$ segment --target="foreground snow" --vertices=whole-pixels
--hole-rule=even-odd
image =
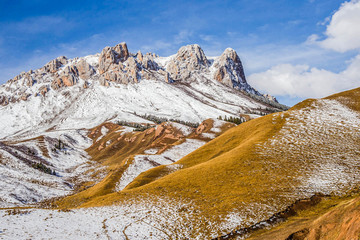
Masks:
[[[194,208],[191,203],[187,203],[182,201],[174,201],[170,202],[164,199],[143,200],[129,203],[123,205],[104,207],[79,209],[66,211],[39,209],[7,210],[0,210],[0,239],[95,239],[183,239],[187,238],[196,239],[202,239],[217,236],[220,226],[213,223],[207,220],[198,212]],[[228,221],[223,222],[222,226],[237,224],[238,219],[229,214]],[[207,229],[208,233],[205,236],[201,221],[207,222]]]
[[[87,131],[58,131],[45,133],[45,137],[36,139],[30,139],[17,143],[5,145],[0,145],[0,207],[8,207],[21,206],[38,202],[55,197],[64,196],[70,194],[73,190],[74,185],[86,181],[99,181],[101,177],[94,179],[91,175],[94,170],[100,172],[103,168],[90,161],[90,158],[85,150],[91,145],[92,141],[86,135]],[[49,174],[33,167],[31,163],[40,163],[42,162],[56,173]],[[55,149],[60,139],[67,146],[60,149]]]

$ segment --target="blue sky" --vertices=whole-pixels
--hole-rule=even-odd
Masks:
[[[321,97],[338,90],[343,90],[334,82],[331,89],[325,90],[320,89],[325,80],[313,87],[309,81],[303,86],[298,86],[294,79],[304,82],[304,78],[317,79],[319,72],[323,74],[320,78],[348,77],[348,75],[341,75],[355,60],[359,53],[359,47],[337,49],[338,43],[327,42],[331,36],[326,32],[333,24],[333,15],[341,11],[356,11],[359,0],[348,2],[333,0],[251,0],[229,1],[224,0],[214,1],[99,1],[46,1],[36,0],[30,1],[2,0],[0,7],[0,83],[4,83],[22,71],[38,68],[57,56],[64,55],[71,58],[100,52],[105,46],[111,46],[123,41],[127,42],[130,51],[154,52],[162,56],[174,54],[182,45],[198,43],[208,56],[220,55],[228,46],[234,48],[242,59],[249,82],[261,91],[275,95],[284,103],[291,105],[302,99],[310,97]],[[357,82],[352,79],[344,88],[353,87]],[[295,76],[287,81],[285,76]],[[309,84],[311,91],[306,91]],[[351,21],[357,21],[356,16]],[[342,9],[347,7],[351,10]],[[350,26],[349,31],[353,31]],[[300,92],[297,88],[302,88]]]

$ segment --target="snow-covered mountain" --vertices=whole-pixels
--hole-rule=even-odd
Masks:
[[[160,57],[150,53],[144,55],[140,52],[133,54],[129,52],[125,43],[121,43],[113,47],[105,47],[99,54],[72,59],[58,57],[39,69],[18,75],[0,87],[0,167],[1,191],[0,206],[9,206],[33,203],[72,193],[76,187],[87,181],[99,182],[107,174],[103,167],[90,159],[102,162],[102,157],[96,157],[99,152],[114,152],[106,147],[120,141],[134,145],[137,150],[128,153],[120,148],[119,153],[135,154],[147,159],[157,159],[150,163],[137,157],[133,158],[139,163],[134,171],[124,169],[124,174],[134,178],[142,172],[158,164],[172,163],[158,155],[152,156],[144,155],[147,148],[152,149],[154,144],[140,147],[140,143],[135,144],[125,139],[132,139],[137,133],[126,132],[129,127],[122,127],[114,123],[117,133],[107,137],[107,128],[103,126],[104,122],[141,123],[154,125],[154,121],[143,116],[153,115],[160,119],[170,119],[195,123],[220,116],[235,116],[249,119],[272,112],[281,110],[284,106],[263,96],[247,83],[240,59],[234,50],[228,48],[221,56],[208,59],[199,45],[191,45],[180,48],[177,54],[169,57]],[[169,155],[163,148],[172,148],[172,144],[178,140],[180,153],[176,153],[179,158],[189,153],[190,149],[194,150],[213,138],[214,133],[206,132],[202,129],[196,130],[196,124],[185,134],[174,133],[169,139],[169,132],[148,134],[144,138],[156,142],[161,134],[167,135],[164,145],[159,146],[159,154]],[[102,129],[103,140],[92,137],[91,132],[98,128]],[[183,143],[195,130],[199,133],[203,131],[204,137],[191,137]],[[176,129],[188,129],[188,126],[172,122]],[[123,189],[130,182],[129,177],[120,182]],[[94,152],[89,155],[88,153],[92,147]],[[170,132],[179,131],[171,128]]]
[[[100,54],[72,59],[59,57],[37,70],[21,74],[0,87],[0,218],[0,236],[11,239],[28,238],[145,239],[242,239],[259,226],[269,227],[292,207],[298,203],[302,205],[314,198],[333,197],[338,198],[352,191],[358,191],[360,170],[359,166],[360,88],[319,99],[305,100],[287,111],[256,118],[261,115],[287,109],[270,96],[261,94],[247,83],[240,59],[234,50],[226,49],[220,57],[207,57],[198,45],[183,46],[174,56],[162,57],[153,54],[129,53],[125,42],[113,47],[106,47]],[[324,223],[334,229],[326,220],[311,226],[317,237]],[[349,225],[357,222],[358,214],[350,221],[343,219],[341,224]],[[236,127],[234,117],[250,120]],[[219,116],[233,117],[222,121]],[[266,239],[285,239],[275,237]]]
[[[169,57],[160,57],[154,54],[130,53],[125,43],[121,43],[113,47],[105,47],[100,54],[71,59],[59,57],[51,61],[41,68],[34,71],[24,72],[0,86],[0,208],[22,207],[34,204],[38,207],[61,206],[76,206],[83,202],[83,195],[86,199],[122,191],[139,183],[136,179],[147,171],[159,167],[167,174],[177,171],[183,167],[174,163],[236,125],[216,118],[224,116],[249,120],[269,113],[281,111],[288,107],[278,103],[275,98],[260,93],[247,83],[241,61],[236,52],[228,47],[220,57],[206,57],[202,49],[197,45],[182,46],[177,53]],[[0,229],[0,236],[4,230]]]
[[[193,122],[200,122],[208,118],[215,118],[219,116],[233,116],[248,115],[252,118],[286,108],[270,96],[261,94],[247,83],[240,59],[235,51],[229,48],[219,57],[207,58],[199,45],[189,45],[180,48],[177,54],[167,57],[160,57],[151,53],[144,54],[140,52],[133,54],[129,52],[126,43],[121,43],[113,47],[105,47],[100,54],[71,59],[62,56],[51,61],[43,67],[34,71],[24,72],[0,86],[0,140],[36,136],[40,133],[50,129],[54,130],[92,128],[106,121],[124,120],[134,122],[148,122],[139,116],[146,114]]]

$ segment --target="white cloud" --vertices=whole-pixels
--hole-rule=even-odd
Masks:
[[[214,41],[214,36],[211,35],[201,34],[199,36],[201,40],[208,42]]]
[[[249,82],[256,88],[261,91],[267,92],[273,95],[282,96],[287,96],[305,98],[312,97],[324,97],[337,92],[357,87],[360,85],[360,54],[353,59],[351,61],[347,69],[339,73],[336,73],[322,69],[315,68],[311,68],[307,65],[299,65],[283,64],[277,65],[264,72],[252,74],[248,78]]]
[[[70,22],[63,17],[53,16],[38,16],[36,17],[27,18],[23,20],[18,22],[2,23],[2,32],[20,32],[26,34],[37,34],[50,32],[55,33],[62,33],[73,28],[75,23]]]
[[[353,0],[349,2],[344,2],[341,6],[333,15],[325,33],[326,37],[323,41],[316,42],[322,47],[334,50],[340,52],[344,52],[349,50],[360,49],[360,0]]]
[[[269,70],[253,74],[248,77],[249,83],[259,90],[278,96],[305,98],[314,98],[324,97],[342,91],[358,87],[360,86],[360,54],[350,60],[345,70],[338,73],[319,68],[311,68],[308,63],[315,63],[312,58],[318,59],[321,58],[321,61],[332,61],[328,51],[332,50],[343,53],[352,50],[360,50],[360,0],[353,0],[343,3],[339,9],[329,18],[325,19],[325,21],[318,24],[327,25],[327,29],[325,33],[325,38],[316,34],[310,35],[304,44],[298,46],[298,50],[303,51],[288,55],[290,59],[280,58],[288,64],[275,64]],[[293,62],[291,58],[306,60],[307,64],[300,65]],[[283,55],[282,51],[279,55]]]
[[[190,39],[193,35],[193,31],[186,30],[182,30],[176,35],[175,35],[174,39],[174,43],[177,44],[179,44],[190,41]]]
[[[160,40],[152,41],[150,45],[145,45],[141,46],[141,50],[145,52],[147,51],[154,52],[159,51],[157,50],[167,49],[171,47],[172,46],[171,43]]]

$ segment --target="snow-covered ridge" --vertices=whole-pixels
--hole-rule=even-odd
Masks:
[[[90,157],[85,151],[93,142],[86,136],[88,131],[77,130],[61,131],[47,132],[42,136],[32,139],[28,139],[18,142],[12,142],[0,143],[0,207],[10,207],[27,205],[36,203],[53,198],[67,195],[71,193],[76,185],[86,181],[99,181],[105,172],[102,166],[94,162],[90,162]],[[93,177],[95,172],[100,172],[96,178]]]
[[[99,54],[79,58],[69,59],[65,57],[60,57],[51,61],[43,67],[34,71],[24,72],[0,86],[0,139],[29,136],[34,136],[48,129],[69,129],[90,128],[98,125],[105,121],[117,119],[138,122],[147,122],[136,115],[150,114],[156,116],[195,122],[200,122],[209,118],[215,118],[221,115],[236,116],[240,114],[255,114],[280,110],[283,106],[273,101],[267,100],[247,84],[240,60],[235,51],[227,49],[222,55],[214,60],[208,60],[198,45],[191,45],[181,48],[177,54],[166,58],[149,53],[143,55],[141,52],[134,54],[128,52],[126,44],[122,43],[112,47],[107,47]]]

